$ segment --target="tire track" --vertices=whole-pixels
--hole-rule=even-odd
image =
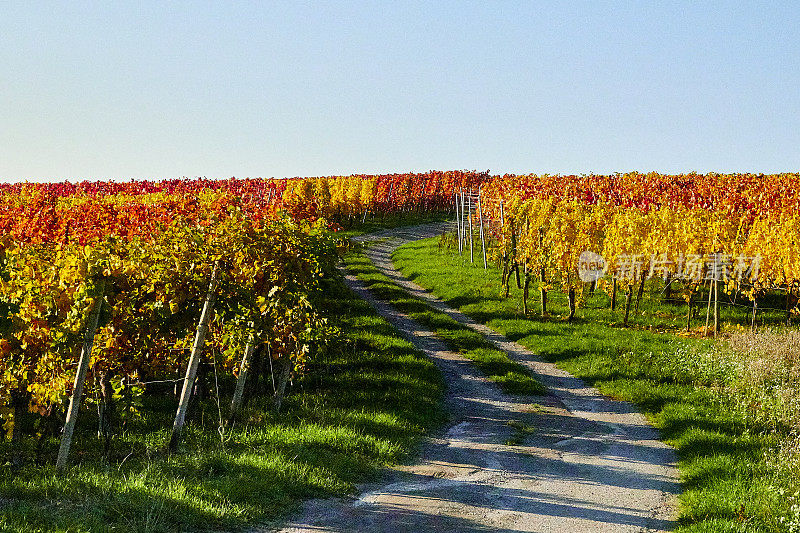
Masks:
[[[630,404],[608,399],[578,379],[533,355],[530,351],[451,308],[402,276],[391,263],[390,255],[400,244],[442,233],[442,223],[379,232],[361,240],[382,240],[367,252],[379,270],[409,292],[468,327],[484,334],[492,343],[532,370],[549,391],[547,396],[522,398],[506,395],[479,373],[471,363],[450,349],[432,333],[371,294],[353,275],[346,275],[347,284],[438,365],[447,383],[446,404],[452,418],[443,431],[428,439],[415,463],[388,468],[383,482],[366,487],[358,498],[315,500],[306,503],[301,513],[279,532],[307,532],[382,531],[394,533],[428,531],[476,531],[527,532],[584,531],[606,532],[667,531],[674,528],[675,496],[679,490],[674,451],[658,439],[658,434]],[[514,434],[510,421],[520,422],[535,429],[520,445],[507,444]]]

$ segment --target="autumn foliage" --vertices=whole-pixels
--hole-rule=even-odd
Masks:
[[[554,288],[581,293],[588,287],[576,275],[580,254],[585,251],[597,252],[605,258],[609,276],[624,262],[636,270],[633,276],[617,276],[623,284],[632,284],[649,275],[689,281],[689,291],[712,277],[725,283],[725,289],[754,298],[768,290],[781,290],[793,295],[800,285],[800,174],[761,175],[745,174],[670,175],[630,173],[605,176],[594,175],[572,176],[529,175],[496,177],[483,183],[482,196],[487,216],[500,220],[500,204],[504,210],[504,226],[497,231],[501,248],[498,253],[513,263],[524,265],[525,272],[535,273],[544,290]],[[692,261],[701,265],[700,277],[685,277]],[[714,276],[708,273],[713,264],[719,271]]]
[[[359,220],[367,213],[391,213],[448,207],[455,188],[479,186],[487,175],[461,171],[387,175],[284,179],[176,180],[145,182],[22,183],[0,185],[0,419],[7,438],[14,438],[16,421],[27,411],[46,417],[62,412],[73,385],[75,370],[90,311],[99,300],[102,310],[86,381],[87,397],[108,404],[125,399],[128,411],[136,412],[136,398],[148,381],[179,375],[186,360],[214,264],[221,265],[211,332],[206,339],[206,349],[219,371],[237,374],[246,344],[251,342],[280,369],[284,378],[301,371],[332,333],[317,304],[324,278],[334,274],[338,246],[328,229],[332,224]]]

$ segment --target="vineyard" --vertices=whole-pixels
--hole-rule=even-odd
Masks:
[[[616,307],[618,289],[625,292],[625,323],[634,300],[638,303],[647,280],[663,280],[662,290],[667,300],[675,293],[688,303],[686,327],[688,331],[701,287],[705,286],[715,308],[715,333],[718,329],[720,292],[736,305],[741,300],[749,300],[755,324],[759,299],[769,295],[772,303],[779,293],[784,295],[782,306],[788,321],[797,311],[797,293],[800,283],[800,178],[796,174],[765,176],[743,175],[696,175],[674,176],[627,174],[611,176],[505,176],[485,181],[480,194],[481,204],[466,214],[469,220],[493,237],[488,254],[503,264],[502,283],[507,287],[512,273],[523,292],[526,311],[529,285],[538,284],[543,313],[547,314],[547,291],[556,290],[569,295],[570,317],[589,294],[600,288],[610,294],[612,307]],[[579,267],[597,269],[593,280],[581,275]],[[469,242],[467,224],[461,224],[460,241]],[[586,253],[599,264],[590,265]]]
[[[248,403],[264,410],[265,417],[279,413],[330,353],[364,344],[341,329],[348,320],[329,300],[351,242],[342,236],[431,213],[458,222],[442,240],[454,254],[483,249],[487,262],[497,264],[499,277],[490,281],[504,300],[519,291],[522,317],[551,319],[554,296],[567,300],[563,323],[571,324],[595,293],[606,293],[609,310],[619,312],[622,332],[634,324],[646,286],[664,303],[685,305],[683,322],[670,332],[698,338],[729,331],[719,305],[737,308],[739,328],[791,323],[798,310],[800,287],[800,175],[700,175],[618,174],[610,176],[492,175],[465,171],[307,178],[0,184],[0,381],[0,469],[13,476],[26,469],[78,470],[94,451],[117,469],[128,459],[118,445],[137,428],[159,426],[142,439],[161,439],[141,446],[169,457],[180,453],[188,432],[208,415],[224,447]],[[539,311],[533,313],[531,291],[538,292]],[[210,416],[200,404],[211,399],[215,405]],[[147,411],[160,404],[157,416]]]
[[[322,280],[332,276],[342,242],[334,238],[338,224],[351,225],[371,213],[387,215],[425,209],[438,210],[450,204],[453,189],[480,183],[484,175],[458,172],[434,172],[423,175],[361,176],[279,180],[178,180],[157,182],[3,185],[0,200],[2,303],[1,311],[0,412],[6,437],[14,443],[25,437],[42,440],[57,434],[65,418],[57,466],[66,465],[72,432],[84,394],[98,404],[100,434],[108,443],[111,412],[133,415],[148,384],[171,380],[183,387],[169,446],[175,450],[190,400],[203,353],[212,360],[216,374],[236,375],[238,382],[228,419],[232,421],[243,394],[251,357],[270,360],[278,370],[274,407],[279,408],[286,385],[325,344],[332,332],[317,308]],[[26,430],[16,423],[29,412],[41,417]],[[16,454],[13,464],[26,460]]]

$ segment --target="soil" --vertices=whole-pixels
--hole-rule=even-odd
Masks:
[[[527,366],[549,391],[545,396],[517,397],[504,394],[463,357],[449,350],[434,334],[375,297],[353,276],[347,275],[347,284],[438,365],[447,383],[446,405],[451,417],[443,430],[427,439],[414,463],[387,468],[380,482],[363,487],[358,497],[310,500],[288,524],[259,531],[304,532],[340,532],[359,531],[400,533],[434,531],[479,532],[600,532],[667,531],[675,528],[676,498],[680,488],[674,450],[658,440],[658,433],[631,404],[609,399],[576,378],[537,357],[534,353],[453,309],[402,276],[391,264],[391,252],[406,242],[442,234],[443,224],[430,224],[416,227],[387,230],[361,238],[379,242],[367,252],[378,268],[406,290],[465,325],[481,333],[516,360]]]

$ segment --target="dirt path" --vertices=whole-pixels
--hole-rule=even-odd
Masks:
[[[366,488],[358,498],[316,500],[306,503],[301,514],[280,532],[305,532],[384,531],[393,533],[434,531],[565,532],[667,531],[674,527],[674,501],[679,487],[673,450],[657,440],[657,432],[627,403],[610,400],[567,373],[539,359],[531,352],[449,307],[400,275],[390,261],[391,252],[403,243],[441,233],[442,225],[430,225],[381,232],[367,238],[386,238],[368,252],[371,259],[387,276],[431,305],[486,336],[515,359],[530,367],[551,393],[547,396],[522,399],[508,396],[483,377],[472,364],[450,350],[429,331],[374,297],[351,275],[346,282],[437,364],[447,380],[446,404],[452,417],[444,431],[426,441],[416,463],[391,468],[382,483]],[[533,428],[522,439],[516,428]],[[510,440],[518,440],[522,444],[510,445]]]

